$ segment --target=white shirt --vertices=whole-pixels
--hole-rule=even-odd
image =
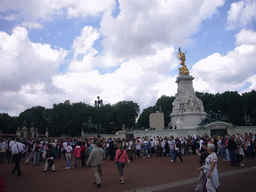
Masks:
[[[161,144],[163,149],[165,149],[165,142],[166,144],[165,139],[164,142],[163,140]]]
[[[14,154],[18,154],[18,153],[23,151],[23,147],[22,143],[18,142],[14,142],[12,145],[11,150],[13,155]]]
[[[67,146],[66,148],[66,152],[69,153],[73,151],[73,150],[72,146]]]
[[[137,144],[136,145],[136,150],[141,150],[141,144],[139,143]]]
[[[131,150],[132,142],[128,142],[127,144],[126,142],[127,150]]]
[[[12,146],[15,142],[13,139],[11,142],[10,140],[9,147],[12,148]]]
[[[204,141],[201,139],[200,142],[200,146],[199,150],[203,149],[202,148],[202,145]]]
[[[239,155],[240,155],[244,156],[244,152],[242,148],[239,148]]]
[[[25,153],[26,152],[26,148],[25,144],[22,144],[22,151],[21,152]]]
[[[146,139],[143,144],[144,144],[144,148],[147,144],[148,142]]]
[[[62,146],[63,144],[63,149],[66,150],[67,144],[67,142],[63,142]]]

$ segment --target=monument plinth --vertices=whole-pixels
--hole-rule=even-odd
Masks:
[[[179,51],[178,57],[180,58],[181,62],[182,68],[179,68],[180,72],[179,76],[177,78],[176,82],[178,85],[178,90],[176,96],[176,98],[172,104],[173,105],[173,109],[171,114],[170,115],[171,121],[171,125],[173,128],[180,129],[192,129],[198,127],[198,124],[205,118],[206,114],[204,111],[203,103],[202,103],[201,99],[197,98],[194,92],[193,85],[192,80],[193,82],[194,77],[190,76],[185,64],[185,53],[181,53],[180,48]]]

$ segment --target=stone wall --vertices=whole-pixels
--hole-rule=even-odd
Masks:
[[[202,136],[206,134],[210,136],[211,134],[211,130],[218,129],[226,129],[229,135],[238,133],[242,135],[244,135],[244,133],[249,133],[256,134],[256,126],[232,126],[224,127],[219,125],[221,124],[214,124],[217,126],[213,127],[213,125],[206,127],[193,129],[181,130],[173,130],[168,129],[168,130],[141,131],[125,132],[118,132],[118,134],[114,135],[112,135],[112,138],[126,138],[126,134],[133,134],[134,137],[145,137],[143,136],[152,137],[156,137],[158,136],[164,138],[165,136],[169,137],[170,136],[178,137],[182,136],[183,137],[187,137],[188,135],[192,136],[195,134],[199,136]],[[108,138],[108,134],[103,137]],[[232,125],[230,124],[226,124],[226,123],[223,125]]]

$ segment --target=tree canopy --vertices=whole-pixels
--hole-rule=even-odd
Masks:
[[[126,127],[147,128],[149,127],[149,116],[150,114],[161,110],[164,114],[165,127],[170,121],[170,115],[172,111],[172,104],[175,98],[163,95],[156,102],[154,106],[151,106],[143,110],[139,116],[140,109],[138,104],[131,101],[121,101],[115,104],[106,104],[99,107],[94,107],[88,104],[80,102],[76,103],[71,103],[68,99],[64,103],[54,104],[52,108],[47,109],[41,106],[37,106],[27,109],[20,113],[18,117],[14,117],[10,116],[6,113],[0,113],[0,130],[4,133],[16,133],[18,126],[23,126],[23,122],[26,120],[28,129],[33,121],[34,125],[34,128],[38,128],[39,134],[44,134],[47,126],[48,127],[50,136],[59,136],[61,135],[76,136],[80,135],[83,127],[85,132],[97,132],[99,127],[101,127],[101,133],[114,133],[122,128],[123,123]],[[196,92],[196,96],[202,100],[206,114],[211,112],[210,111],[216,112],[219,110],[229,119],[232,124],[241,126],[248,125],[256,125],[256,91],[252,90],[251,92],[240,94],[235,91],[227,91],[221,94],[219,93],[215,94]],[[89,124],[89,119],[91,120]]]
[[[36,128],[38,128],[39,134],[44,134],[47,127],[48,128],[50,136],[61,136],[59,135],[77,136],[81,135],[82,127],[86,133],[98,133],[98,127],[100,127],[102,133],[113,133],[117,131],[117,130],[121,130],[122,124],[124,124],[128,127],[134,127],[136,119],[139,113],[139,105],[131,101],[121,101],[113,105],[109,104],[103,105],[99,107],[94,107],[87,104],[81,102],[77,103],[71,103],[68,99],[64,103],[54,104],[53,108],[47,109],[45,107],[39,106],[34,107],[27,109],[23,112],[17,117],[11,117],[7,114],[0,114],[0,121],[1,125],[0,129],[4,133],[16,133],[18,126],[23,126],[23,122],[26,121],[27,122],[26,126],[30,128],[33,121],[33,125]],[[91,119],[90,124],[89,119]]]

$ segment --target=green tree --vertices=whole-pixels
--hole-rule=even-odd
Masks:
[[[139,111],[139,106],[138,104],[133,102],[134,101],[121,101],[114,105],[115,117],[116,126],[120,128],[121,129],[123,123],[124,123],[126,127],[130,127],[135,126],[136,118],[138,117]]]
[[[243,108],[242,99],[238,92],[234,91],[235,92],[226,91],[219,96],[219,110],[221,110],[228,118],[234,125],[244,125],[243,114]]]
[[[114,132],[115,128],[116,121],[115,114],[115,107],[110,104],[106,104],[104,105],[98,109],[99,117],[99,121],[102,127],[101,133],[105,133],[109,134],[113,132]]]
[[[214,94],[204,93],[199,92],[195,92],[196,96],[200,99],[202,100],[204,106],[204,110],[206,113],[210,113],[210,111],[216,111],[218,110],[218,106],[216,101],[215,96]]]
[[[254,90],[250,91],[252,92],[247,93],[247,92],[242,94],[243,106],[243,110],[244,114],[243,115],[245,119],[249,120],[247,123],[245,120],[245,125],[256,125],[256,95],[256,91]]]
[[[10,116],[6,113],[0,113],[0,130],[1,130],[3,134],[15,134],[18,126],[17,119],[17,117],[12,117]]]
[[[64,103],[54,104],[52,109],[48,111],[48,112],[46,115],[47,127],[49,128],[49,132],[50,136],[70,135],[70,136],[74,134],[73,119],[72,107],[69,100],[66,100]]]
[[[27,109],[18,116],[18,122],[19,126],[23,126],[23,122],[26,121],[27,123],[26,127],[29,128],[31,128],[31,124],[33,121],[34,125],[33,128],[38,128],[39,135],[44,133],[44,129],[43,125],[44,119],[45,107],[40,106],[36,106],[28,109]]]
[[[151,127],[149,125],[149,116],[150,114],[155,112],[157,109],[157,107],[155,106],[151,106],[147,108],[143,110],[143,111],[140,115],[137,122],[136,127],[140,129],[143,127],[143,128],[147,128]]]
[[[175,98],[176,97],[171,97],[163,95],[163,96],[160,97],[157,101],[155,105],[158,109],[161,109],[161,113],[162,112],[164,113],[164,117],[165,127],[167,127],[170,121],[170,115],[172,112],[172,107],[173,109],[172,103],[174,102]]]

